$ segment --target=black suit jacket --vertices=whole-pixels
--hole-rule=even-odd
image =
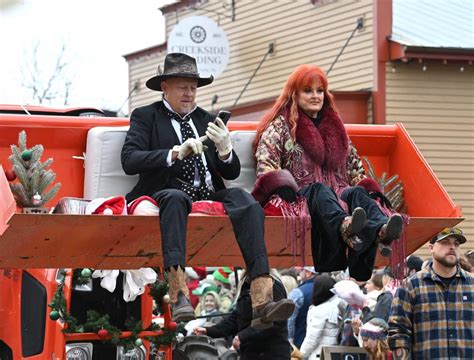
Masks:
[[[121,154],[122,166],[126,174],[131,175],[139,174],[139,181],[130,193],[126,197],[128,202],[144,195],[152,196],[157,191],[169,188],[178,188],[176,179],[181,175],[183,162],[178,160],[169,168],[166,161],[170,149],[180,144],[179,139],[172,125],[171,120],[165,111],[165,106],[161,100],[149,105],[135,109],[131,114],[130,125]],[[222,178],[232,180],[238,177],[240,173],[240,162],[237,155],[234,151],[231,163],[227,164],[218,158],[214,143],[209,140],[204,143],[209,147],[205,152],[208,169],[212,176],[212,180],[215,191],[225,188]],[[200,136],[205,135],[208,123],[214,120],[214,116],[198,106],[191,116],[194,124]]]

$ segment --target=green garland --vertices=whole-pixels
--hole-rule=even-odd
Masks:
[[[61,272],[62,277],[51,301],[48,305],[51,309],[50,316],[51,320],[55,321],[61,318],[67,327],[61,331],[65,333],[83,333],[87,332],[98,333],[102,330],[107,330],[106,336],[110,336],[110,339],[104,339],[103,341],[123,346],[126,351],[130,350],[142,344],[142,340],[137,336],[144,331],[153,331],[160,330],[160,326],[153,323],[145,329],[142,328],[142,323],[132,318],[126,320],[125,326],[132,334],[126,338],[120,338],[122,331],[110,323],[108,314],[100,315],[97,311],[91,310],[87,311],[87,319],[83,324],[79,324],[77,319],[68,312],[64,295],[64,284],[66,276],[66,272]],[[180,323],[175,331],[165,328],[161,328],[164,334],[154,337],[150,336],[144,337],[158,347],[170,345],[177,341],[177,334],[184,331],[184,323]],[[164,297],[168,291],[166,275],[164,281],[158,280],[150,286],[150,294],[161,314],[163,312],[162,303]],[[73,283],[85,284],[90,279],[84,275],[83,269],[75,269],[73,272]]]
[[[152,337],[148,337],[147,340],[150,340],[156,347],[158,349],[163,346],[167,346],[177,342],[177,336],[179,333],[183,333],[185,330],[185,324],[186,323],[182,322],[177,325],[177,327],[176,331],[173,331],[169,329],[163,328],[162,327],[163,334],[159,336],[151,338]]]
[[[164,280],[162,281],[157,280],[155,283],[150,285],[150,295],[154,299],[156,308],[160,314],[164,313],[162,305],[163,300],[164,296],[168,293],[169,289],[169,288],[167,280],[167,275],[165,272],[164,276]]]
[[[91,274],[92,274],[92,270],[88,268],[85,268],[81,269],[74,269],[73,272],[73,286],[77,284],[83,285],[87,284],[90,280]]]

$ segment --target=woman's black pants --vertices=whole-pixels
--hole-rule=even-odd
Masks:
[[[313,183],[299,190],[298,194],[303,196],[307,199],[312,221],[312,252],[315,269],[319,272],[328,272],[340,270],[345,270],[348,266],[351,277],[361,281],[369,279],[372,273],[377,247],[375,243],[378,232],[388,219],[382,212],[375,201],[371,197],[363,187],[350,187],[342,193],[341,198],[348,206],[349,214],[343,209],[336,194],[332,189],[321,183]],[[356,253],[343,242],[340,232],[340,226],[345,217],[349,216],[356,207],[361,207],[366,211],[368,219],[367,226],[358,234],[363,242],[363,248]]]

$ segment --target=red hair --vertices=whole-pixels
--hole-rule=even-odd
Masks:
[[[253,145],[255,150],[262,135],[268,124],[281,114],[285,115],[285,120],[289,126],[292,139],[296,141],[296,130],[298,118],[297,92],[302,91],[305,87],[312,86],[313,82],[318,82],[323,89],[324,93],[324,103],[321,112],[324,112],[325,108],[330,108],[337,113],[332,94],[328,90],[328,80],[323,70],[315,65],[310,65],[304,64],[297,67],[289,77],[280,95],[273,106],[262,118],[258,126],[255,140]]]

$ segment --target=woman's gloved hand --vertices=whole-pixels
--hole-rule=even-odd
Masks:
[[[283,186],[278,188],[277,188],[274,193],[287,202],[291,203],[297,200],[297,194],[295,190],[289,186]]]
[[[232,151],[232,147],[230,139],[229,131],[226,126],[220,118],[216,118],[215,123],[210,122],[206,131],[206,134],[209,139],[213,141],[215,145],[219,155],[222,158],[228,155]]]

